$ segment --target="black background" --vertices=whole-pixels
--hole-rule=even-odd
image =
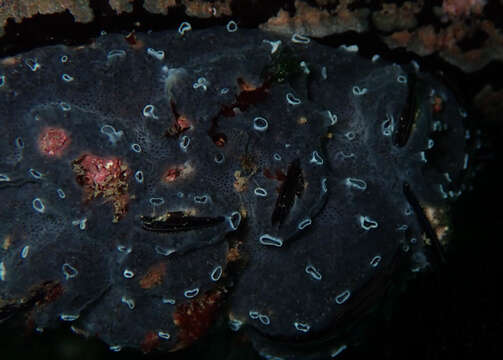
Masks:
[[[433,55],[422,59],[402,51],[389,51],[371,30],[366,36],[352,33],[328,37],[319,42],[332,45],[357,43],[363,55],[379,53],[384,57],[399,62],[407,62],[414,58],[425,68],[434,72],[440,70],[470,111],[469,125],[482,131],[482,147],[476,158],[478,166],[477,175],[472,183],[473,190],[464,194],[455,205],[452,218],[454,231],[453,241],[447,253],[448,265],[440,271],[421,275],[408,286],[407,290],[382,309],[380,316],[373,320],[358,347],[349,348],[339,356],[343,359],[369,358],[376,359],[427,359],[502,358],[503,312],[501,267],[503,267],[503,217],[501,197],[501,186],[503,116],[499,119],[485,119],[471,106],[474,95],[486,84],[490,83],[497,89],[502,88],[503,74],[503,64],[492,63],[476,73],[465,74]],[[146,359],[260,359],[245,340],[225,329],[219,329],[187,350],[176,353],[155,353],[144,355],[139,352],[125,350],[119,353],[111,353],[105,344],[95,339],[84,339],[74,335],[67,329],[25,334],[23,330],[4,323],[0,329],[0,359]],[[189,21],[195,29],[226,24],[231,18],[211,19],[186,18],[182,9],[172,10],[168,16],[152,15],[144,11],[136,0],[134,13],[117,16],[104,1],[92,0],[91,4],[97,18],[91,24],[75,24],[70,14],[36,16],[19,24],[10,21],[6,29],[6,36],[0,39],[0,57],[8,56],[43,45],[62,43],[71,45],[88,43],[102,31],[128,33],[132,30],[140,31],[176,29],[182,21]],[[280,6],[292,9],[292,1],[268,1],[262,6],[250,6],[248,2],[234,1],[232,18],[242,27],[255,27],[277,12]]]

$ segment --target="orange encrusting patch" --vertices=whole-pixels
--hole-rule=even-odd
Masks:
[[[248,186],[248,177],[242,175],[240,170],[236,170],[234,173],[235,182],[234,180],[233,186],[236,192],[242,192],[246,190]]]
[[[246,91],[250,92],[251,91],[255,91],[257,88],[258,87],[251,83],[250,83],[245,80],[241,78],[239,78],[237,79],[238,85],[241,91]]]
[[[12,243],[12,236],[11,234],[7,234],[4,238],[4,239],[2,243],[2,249],[4,250],[8,250]]]
[[[59,128],[45,127],[39,135],[38,140],[38,146],[41,153],[46,156],[53,157],[60,157],[71,142],[69,135],[64,129]]]
[[[306,116],[302,116],[298,118],[297,122],[299,125],[303,125],[307,123],[308,121],[307,117]]]
[[[11,66],[16,65],[20,63],[21,57],[17,56],[13,56],[11,57],[7,57],[0,60],[0,64],[4,65],[5,66]]]
[[[228,262],[234,262],[240,260],[241,256],[241,255],[238,248],[239,244],[239,242],[235,247],[231,247],[228,251],[226,255],[226,258]]]
[[[144,289],[150,289],[155,287],[161,284],[164,277],[166,273],[166,263],[160,262],[149,267],[147,272],[140,280],[140,287]]]
[[[447,222],[447,216],[445,212],[445,209],[440,207],[426,206],[424,208],[426,217],[427,217],[440,243],[445,246],[447,245],[448,237],[450,230],[449,226]]]
[[[76,175],[76,181],[83,187],[86,198],[86,200],[90,200],[102,197],[107,201],[113,202],[114,215],[113,222],[117,222],[120,218],[126,214],[128,205],[130,198],[128,192],[128,182],[131,172],[126,164],[119,159],[115,158],[104,158],[89,154],[85,154],[72,162],[73,167],[73,171]]]
[[[183,348],[189,345],[206,334],[216,316],[222,294],[221,290],[216,290],[200,296],[187,303],[182,304],[177,306],[176,311],[173,315],[173,321],[175,325],[179,327],[179,332],[178,336],[179,342],[176,346],[176,350]]]

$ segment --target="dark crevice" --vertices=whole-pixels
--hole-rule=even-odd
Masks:
[[[286,178],[280,188],[278,197],[271,218],[272,225],[278,223],[282,225],[289,213],[295,201],[295,197],[301,197],[304,190],[304,179],[300,165],[300,160],[296,159],[289,165]]]
[[[211,227],[219,224],[225,221],[225,218],[221,216],[217,217],[200,217],[187,215],[183,212],[171,212],[167,214],[156,218],[147,216],[143,216],[140,218],[142,222],[142,227],[144,230],[161,233],[169,233],[182,232],[201,229]]]
[[[133,30],[140,32],[170,30],[176,30],[181,22],[186,21],[190,22],[193,29],[204,28],[215,25],[224,25],[229,21],[228,17],[203,19],[188,17],[183,6],[179,6],[169,9],[169,15],[153,14],[143,9],[143,1],[136,0],[132,3],[134,11],[117,14],[110,6],[107,0],[90,0],[90,7],[94,16],[93,20],[88,23],[76,23],[72,14],[67,10],[60,13],[41,15],[37,14],[18,23],[10,18],[4,28],[5,34],[0,40],[0,57],[8,56],[27,51],[42,46],[61,44],[73,46],[89,44],[103,32],[128,34]]]
[[[482,17],[487,19],[493,22],[496,28],[500,28],[500,30],[503,26],[503,2],[499,1],[487,1],[484,8]]]
[[[9,181],[4,181],[0,182],[0,190],[3,189],[11,187],[17,187],[19,188],[27,184],[37,184],[41,182],[34,180],[18,179],[14,179]]]
[[[480,49],[481,47],[489,37],[489,36],[486,32],[481,30],[482,29],[476,29],[476,31],[467,35],[461,40],[457,43],[460,48],[463,52],[466,52],[475,49]]]
[[[235,0],[231,2],[231,8],[233,16],[233,19],[237,19],[239,27],[256,27],[260,24],[265,22],[270,18],[276,16],[280,9],[283,9],[289,12],[290,16],[294,16],[295,12],[294,0],[257,0],[253,1],[247,0]]]
[[[435,15],[434,11],[434,7],[442,7],[442,0],[425,0],[424,4],[421,10],[415,17],[419,26],[431,24],[436,32],[446,27],[448,23],[442,21],[442,19]]]
[[[393,143],[395,146],[402,147],[406,145],[410,136],[413,124],[414,124],[415,120],[417,106],[416,101],[417,96],[416,91],[417,90],[416,77],[413,73],[409,74],[407,82],[408,86],[408,92],[406,104],[401,113],[396,125],[396,129],[393,135]]]

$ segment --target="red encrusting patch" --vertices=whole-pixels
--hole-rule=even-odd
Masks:
[[[159,262],[149,267],[146,274],[140,279],[140,287],[144,289],[150,289],[155,287],[161,284],[166,274],[166,262]]]
[[[46,156],[53,157],[60,157],[71,142],[70,135],[63,129],[61,128],[45,127],[39,135],[38,140],[38,146],[41,153]]]
[[[218,131],[220,117],[234,117],[239,113],[247,111],[249,107],[258,103],[264,102],[269,94],[269,91],[271,84],[267,79],[262,85],[256,86],[248,82],[241,78],[237,78],[237,82],[240,90],[239,94],[235,95],[235,101],[230,104],[222,104],[219,113],[211,120],[212,124],[208,132],[208,134],[212,139],[215,145],[222,148],[227,142],[227,137],[225,134]]]
[[[184,115],[179,113],[176,108],[176,104],[171,100],[171,106],[172,112],[175,118],[173,125],[165,132],[165,136],[170,137],[178,137],[182,133],[192,127],[192,122]]]
[[[144,46],[144,42],[136,38],[135,30],[133,29],[129,34],[124,37],[125,40],[130,46],[132,48],[135,50],[141,50]]]
[[[29,298],[35,300],[35,305],[39,307],[49,304],[55,301],[64,293],[64,289],[63,285],[59,282],[55,281],[48,281],[38,284],[30,288],[29,293],[30,293]],[[25,300],[26,302],[30,300]]]
[[[266,167],[263,171],[264,176],[269,179],[276,180],[280,182],[286,181],[287,177],[281,170],[277,169],[274,175],[271,171],[267,168]]]
[[[131,172],[126,164],[119,159],[111,157],[104,158],[90,154],[85,154],[72,162],[73,170],[76,175],[76,180],[83,188],[87,200],[95,199],[102,196],[106,201],[112,201],[114,209],[114,216],[113,221],[117,222],[120,218],[126,214],[129,201],[128,186],[128,182]]]
[[[171,166],[165,170],[161,176],[161,181],[166,184],[169,184],[188,176],[189,174],[193,173],[194,169],[190,164],[191,163],[185,163],[183,164]]]
[[[170,183],[176,180],[176,178],[180,176],[183,170],[183,168],[171,168],[167,170],[166,170],[162,176],[162,178],[163,182],[168,183]]]
[[[44,285],[45,295],[41,302],[45,304],[51,303],[55,301],[63,294],[64,290],[64,288],[62,284],[58,282],[51,282],[49,283]]]
[[[212,137],[213,141],[216,146],[221,147],[225,146],[225,145],[227,141],[227,137],[225,134],[221,133],[218,133],[213,136]]]
[[[214,290],[198,297],[187,303],[178,305],[174,314],[173,315],[173,321],[175,325],[179,327],[178,342],[175,349],[176,350],[186,347],[206,334],[216,316],[217,311],[220,305],[220,300],[222,296],[222,292],[219,290]]]
[[[152,351],[154,349],[159,346],[160,342],[160,340],[157,334],[153,331],[148,331],[145,335],[143,340],[141,344],[141,348],[143,352],[148,353]]]
[[[444,102],[442,98],[438,96],[435,96],[432,101],[432,108],[434,113],[438,113],[442,111],[444,106]]]
[[[189,119],[183,115],[181,115],[176,119],[176,123],[180,129],[180,131],[183,131],[190,128],[192,125]]]

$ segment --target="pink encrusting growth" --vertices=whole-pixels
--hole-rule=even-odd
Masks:
[[[71,142],[71,139],[68,133],[63,128],[45,127],[39,135],[38,140],[38,146],[41,153],[47,156],[52,157],[60,157]]]
[[[105,185],[105,184],[110,177],[115,178],[119,176],[121,171],[120,168],[120,160],[112,158],[102,158],[91,155],[84,155],[81,159],[80,163],[86,171],[86,182],[89,184]]]
[[[163,173],[161,179],[163,183],[168,184],[175,182],[175,181],[185,177],[192,173],[195,169],[188,163],[184,163],[184,164],[168,167]]]
[[[128,182],[131,172],[126,164],[120,159],[112,157],[105,158],[90,154],[85,154],[72,162],[73,170],[76,175],[77,182],[83,187],[86,200],[90,200],[102,197],[107,201],[113,202],[114,212],[113,222],[117,222],[120,218],[126,214],[129,200],[128,187]]]
[[[183,168],[178,168],[174,167],[176,168],[170,168],[167,170],[165,172],[162,177],[162,178],[165,183],[169,183],[175,181],[177,177],[179,177],[181,174],[183,170]]]

